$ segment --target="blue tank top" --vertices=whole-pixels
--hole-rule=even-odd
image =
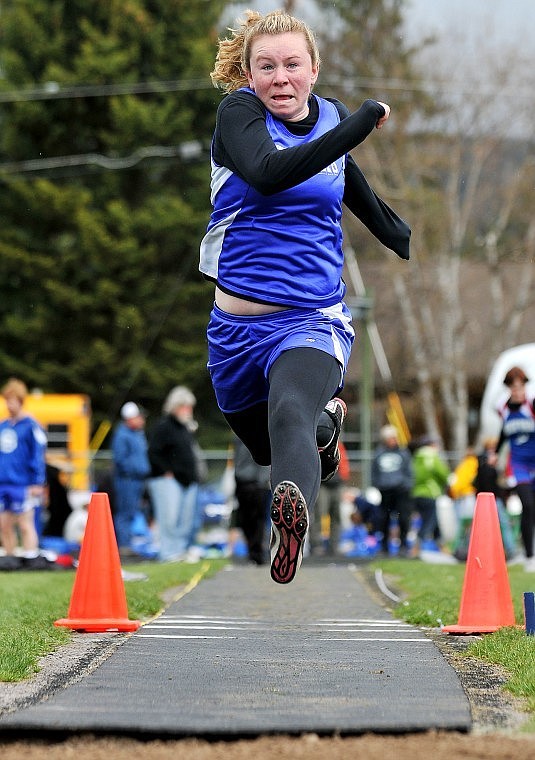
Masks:
[[[505,404],[499,408],[499,412],[503,420],[503,435],[508,439],[510,446],[512,460],[519,463],[535,466],[535,416],[533,412],[533,399],[529,399],[516,410],[511,409]]]
[[[343,257],[341,220],[345,162],[343,156],[317,174],[296,186],[270,196],[263,195],[229,169],[212,161],[211,196],[213,210],[206,234],[201,244],[200,272],[217,281],[223,290],[247,299],[305,308],[321,308],[337,304],[344,296],[345,286],[342,280]],[[266,126],[277,148],[281,150],[312,141],[337,125],[340,120],[336,105],[318,97],[319,113],[317,122],[308,135],[293,135],[283,123],[267,112]]]

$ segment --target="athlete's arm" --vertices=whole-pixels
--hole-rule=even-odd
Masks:
[[[495,453],[499,453],[500,450],[503,445],[507,439],[504,433],[503,427],[502,426],[498,440],[494,449]]]
[[[264,195],[270,195],[295,186],[310,178],[364,140],[385,114],[385,109],[377,101],[366,100],[356,112],[350,115],[335,127],[313,141],[281,151],[277,149],[266,127],[266,109],[256,96],[246,92],[236,92],[227,96],[218,109],[214,147],[214,158],[216,162],[229,168]]]
[[[364,175],[351,155],[347,155],[345,178],[345,185],[343,201],[346,206],[370,231],[384,245],[402,258],[408,260],[410,255],[410,228],[370,187]],[[342,121],[350,117],[350,112],[344,104],[336,99],[330,98],[336,107]]]

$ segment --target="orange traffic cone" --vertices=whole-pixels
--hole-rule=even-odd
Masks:
[[[493,632],[502,627],[515,625],[515,617],[495,497],[493,493],[479,493],[477,496],[471,532],[459,614],[458,624],[441,628],[444,632],[464,634]]]
[[[140,621],[129,620],[124,585],[121,570],[119,553],[112,520],[108,495],[104,493],[92,493],[88,510],[88,518],[83,540],[67,618],[56,620],[54,625],[68,627],[79,631],[94,632],[117,631],[135,631],[141,626]]]

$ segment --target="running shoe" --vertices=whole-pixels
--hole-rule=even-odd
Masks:
[[[272,502],[270,515],[272,523],[271,534],[271,577],[276,583],[284,584],[292,581],[301,564],[304,544],[308,528],[308,514],[305,501],[298,487],[292,481],[283,481],[275,487]]]
[[[338,398],[334,398],[325,406],[325,411],[333,421],[334,425],[334,432],[329,442],[318,449],[320,455],[321,467],[321,478],[322,482],[327,482],[337,473],[340,462],[339,439],[343,422],[347,413],[347,408],[345,402]]]

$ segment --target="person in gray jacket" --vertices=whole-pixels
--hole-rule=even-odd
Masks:
[[[400,550],[401,555],[407,555],[407,536],[409,528],[411,511],[411,499],[410,495],[413,482],[413,471],[411,454],[407,448],[400,446],[398,434],[396,428],[391,425],[386,425],[380,429],[380,443],[376,449],[373,457],[371,475],[372,485],[381,492],[380,517],[380,530],[382,534],[382,551],[388,554],[388,543],[391,518],[394,512],[398,515]]]
[[[242,530],[246,541],[249,561],[257,565],[264,565],[267,558],[265,546],[266,529],[269,503],[271,495],[270,480],[270,467],[259,465],[254,461],[249,451],[239,438],[235,437],[234,445],[235,495],[237,503],[237,524]]]

